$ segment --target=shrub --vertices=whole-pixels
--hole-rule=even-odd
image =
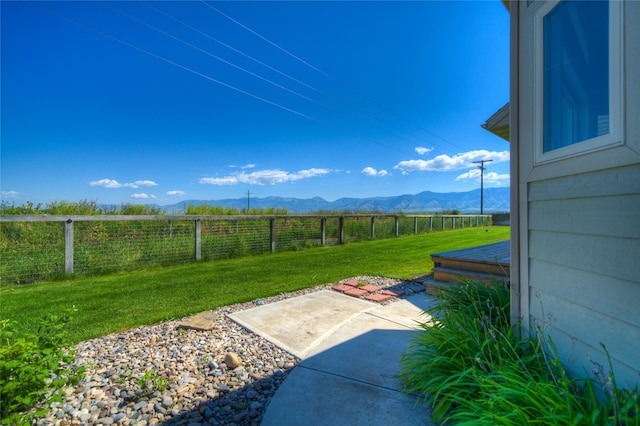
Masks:
[[[16,325],[15,321],[5,320],[0,321],[0,415],[3,424],[27,424],[31,418],[36,418],[46,413],[46,408],[39,410],[34,409],[40,402],[61,401],[62,387],[76,384],[83,375],[84,368],[79,368],[72,372],[64,367],[74,360],[74,352],[64,349],[68,343],[68,336],[64,326],[72,319],[71,315],[75,310],[69,309],[62,316],[50,315],[42,320],[36,335],[19,336],[15,331]]]
[[[603,399],[599,399],[592,379],[569,377],[559,360],[552,341],[544,337],[544,330],[538,330],[538,334],[529,338],[520,338],[518,324],[511,325],[509,315],[509,289],[506,284],[495,282],[491,285],[470,283],[444,290],[438,297],[440,303],[426,312],[432,319],[421,325],[423,330],[412,343],[407,354],[403,355],[401,377],[408,392],[415,393],[433,407],[432,416],[435,421],[456,424],[518,425],[533,423],[541,424],[602,425],[638,425],[640,421],[638,392],[617,389],[612,371],[607,377],[598,365],[604,387],[609,386],[608,395]]]

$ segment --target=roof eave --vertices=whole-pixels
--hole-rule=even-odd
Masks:
[[[510,139],[510,105],[511,104],[507,103],[489,118],[485,123],[480,126],[507,141],[511,140]]]

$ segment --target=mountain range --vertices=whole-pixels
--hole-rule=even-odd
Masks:
[[[249,199],[245,198],[212,200],[187,200],[176,204],[157,207],[169,213],[176,214],[183,213],[188,205],[201,205],[205,204],[241,210],[247,208],[248,200],[251,208],[263,209],[272,208],[285,209],[290,213],[305,213],[321,211],[377,211],[390,213],[395,212],[423,212],[435,213],[447,210],[457,210],[463,213],[480,213],[480,188],[466,192],[439,193],[427,191],[416,194],[408,194],[395,196],[362,198],[341,198],[334,201],[328,201],[320,197],[316,197],[305,199],[272,196],[261,198],[257,197]],[[484,193],[484,213],[505,212],[510,211],[510,188],[485,188]]]

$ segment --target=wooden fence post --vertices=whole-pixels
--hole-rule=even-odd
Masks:
[[[375,218],[373,215],[371,218],[371,222],[370,235],[371,239],[375,239]]]
[[[270,249],[271,253],[275,253],[276,248],[275,237],[275,219],[271,218],[273,219],[270,219]]]
[[[338,243],[341,244],[343,244],[344,240],[344,218],[345,217],[341,216],[339,218],[339,239]]]
[[[418,217],[416,217],[418,216],[414,217],[414,234],[417,234],[418,232]]]
[[[321,245],[323,245],[323,247],[326,243],[326,223],[327,219],[325,218],[321,218]]]
[[[399,235],[399,218],[400,217],[396,216],[394,218],[394,231],[395,237],[398,237]]]
[[[65,274],[73,274],[74,268],[74,224],[72,220],[68,219],[64,224],[65,251],[65,260],[64,262]]]
[[[196,218],[195,223],[195,260],[201,260],[201,220]]]

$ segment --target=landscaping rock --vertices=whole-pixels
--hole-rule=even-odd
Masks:
[[[237,368],[241,365],[242,365],[242,361],[236,352],[228,352],[225,356],[224,361],[228,368],[232,370],[236,369]]]
[[[261,337],[252,333],[229,319],[228,314],[261,305],[331,288],[335,283],[208,311],[199,317],[202,327],[182,328],[179,320],[157,325],[141,327],[83,342],[75,346],[76,360],[69,368],[86,367],[85,378],[74,387],[68,387],[61,403],[50,404],[48,414],[36,421],[37,426],[86,424],[151,425],[159,424],[168,425],[258,425],[276,390],[300,360]],[[425,287],[394,279],[368,276],[352,278],[353,283],[365,282],[385,289],[396,289],[410,295]]]

